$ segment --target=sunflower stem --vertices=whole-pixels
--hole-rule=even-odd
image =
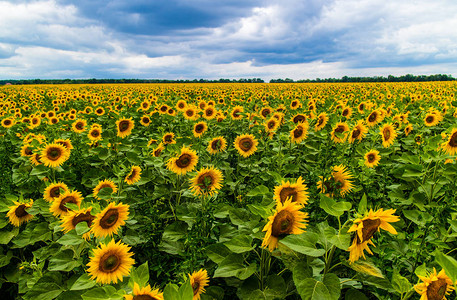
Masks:
[[[324,273],[323,273],[324,275],[327,274],[330,268],[330,264],[331,264],[336,247],[335,246],[331,246],[333,247],[331,248],[329,254],[326,259],[325,264]]]

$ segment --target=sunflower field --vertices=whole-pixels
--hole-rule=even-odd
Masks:
[[[453,82],[429,82],[425,83],[187,84],[48,85],[0,87],[0,275],[1,299],[62,299],[66,300],[131,299],[141,300],[278,299],[348,300],[379,299],[454,299],[457,280],[457,84]]]

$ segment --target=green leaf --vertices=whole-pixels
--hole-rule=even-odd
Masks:
[[[201,295],[201,299],[204,300],[223,300],[224,298],[224,290],[222,287],[216,286],[210,286],[205,288],[206,292],[205,293]]]
[[[15,227],[12,231],[0,231],[0,244],[8,244],[11,240],[12,239],[19,233],[19,228]]]
[[[243,265],[243,256],[235,254],[231,254],[222,261],[219,265],[214,274],[213,278],[222,277],[230,277],[234,276],[241,280],[244,280],[251,276],[256,270],[257,266],[253,263],[247,267]]]
[[[59,244],[67,246],[76,246],[86,242],[85,241],[81,236],[77,235],[75,231],[73,230],[65,234],[59,239],[57,241]]]
[[[338,276],[332,273],[328,273],[324,275],[323,282],[326,287],[328,290],[332,299],[337,300],[340,298],[341,290],[341,285]]]
[[[69,209],[70,210],[75,211],[79,210],[79,206],[78,205],[74,203],[69,202],[65,204],[65,207]]]
[[[287,294],[286,292],[287,288],[285,280],[280,276],[273,274],[274,275],[269,275],[266,280],[266,284],[267,288],[264,290],[266,296],[270,299],[276,299],[278,298],[282,299]]]
[[[224,243],[225,246],[235,253],[243,253],[251,250],[255,248],[251,245],[253,240],[254,239],[250,236],[246,235],[238,235],[231,240],[227,242]]]
[[[30,176],[34,176],[41,175],[48,172],[49,168],[43,165],[39,165],[35,167],[34,167],[30,173]]]
[[[48,269],[51,271],[64,271],[68,272],[81,265],[82,263],[81,259],[77,260],[72,259],[74,254],[72,249],[67,249],[59,252],[54,256],[50,259]]]
[[[76,225],[75,230],[77,234],[77,235],[81,235],[89,231],[91,229],[87,226],[89,225],[85,222],[81,222]]]
[[[345,300],[368,300],[368,299],[364,294],[359,291],[355,289],[352,288],[348,290],[345,295]]]
[[[417,276],[427,276],[427,268],[425,263],[415,269],[414,272],[416,275]]]
[[[139,158],[138,159],[138,154],[134,152],[130,151],[125,153],[126,156],[128,161],[136,165],[140,164],[141,162]]]
[[[179,300],[180,298],[178,290],[178,286],[174,284],[170,283],[165,286],[163,294],[164,294],[164,300]]]
[[[86,290],[91,288],[95,286],[96,285],[96,281],[89,278],[89,274],[85,273],[79,277],[71,286],[69,290]]]
[[[46,222],[39,223],[29,223],[24,231],[21,232],[17,237],[13,239],[13,243],[16,245],[15,248],[22,248],[28,245],[31,245],[39,241],[46,241],[50,239],[52,235],[50,231]]]
[[[192,287],[190,283],[190,280],[188,280],[179,288],[178,292],[181,300],[192,300],[194,295]]]
[[[381,270],[375,266],[372,262],[365,260],[358,260],[348,265],[357,272],[361,273],[380,278],[384,278],[384,277]]]
[[[342,201],[341,202],[337,202],[323,194],[320,194],[321,201],[320,202],[320,206],[323,210],[329,214],[337,217],[343,215],[345,211],[347,211],[351,209],[352,205],[351,203]]]
[[[34,284],[32,288],[24,295],[24,299],[43,300],[53,299],[55,298],[63,292],[63,290],[58,284],[50,282],[39,282],[35,284]]]
[[[133,289],[134,283],[136,283],[141,287],[145,286],[148,284],[149,280],[149,270],[148,263],[147,261],[141,265],[137,268],[131,271],[129,284]],[[131,283],[130,285],[130,281],[132,281]]]
[[[188,224],[182,221],[178,221],[171,224],[166,227],[162,236],[162,240],[175,241],[186,237],[187,235]]]
[[[310,256],[314,257],[318,257],[324,255],[325,251],[324,249],[316,249],[316,243],[317,239],[316,234],[310,232],[306,232],[298,235],[289,235],[284,238],[280,240],[280,243],[284,245],[297,252]]]
[[[411,283],[409,282],[407,278],[404,277],[399,274],[398,270],[394,270],[392,278],[392,286],[398,293],[403,294],[408,292],[413,288]]]
[[[294,280],[297,290],[302,299],[303,300],[333,300],[332,296],[327,288],[323,283],[312,278],[307,278],[303,280],[298,282]]]
[[[365,193],[364,193],[361,200],[360,201],[358,207],[358,213],[360,214],[364,214],[366,212],[367,208],[367,197]]]
[[[327,237],[329,242],[333,244],[336,247],[345,251],[349,248],[350,244],[350,239],[351,239],[349,234],[334,234]]]
[[[13,253],[12,251],[8,251],[6,254],[6,255],[1,254],[0,257],[0,268],[4,266],[8,265],[13,255]]]
[[[452,281],[452,282],[456,282],[457,280],[457,260],[451,257],[444,254],[437,249],[434,253],[435,253],[435,259],[439,265],[443,268]]]
[[[214,262],[218,264],[222,262],[228,255],[232,254],[232,253],[224,244],[220,243],[216,244],[213,244],[206,247],[206,255]]]
[[[111,187],[104,187],[97,193],[97,197],[104,200],[110,200],[112,196],[113,190]]]
[[[114,287],[110,286],[105,286],[103,287],[99,287],[88,291],[81,296],[83,300],[123,300],[124,298],[123,296],[126,292],[122,290],[118,291]]]
[[[251,197],[268,194],[269,192],[269,188],[263,185],[260,185],[251,190],[246,194],[247,197]]]

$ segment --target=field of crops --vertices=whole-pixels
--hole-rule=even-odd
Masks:
[[[199,299],[312,299],[316,300],[411,299],[454,299],[457,280],[457,164],[457,84],[453,82],[423,83],[299,84],[173,84],[0,86],[0,271],[1,299],[144,299],[186,300]]]

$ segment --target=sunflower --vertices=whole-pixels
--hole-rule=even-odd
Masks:
[[[379,111],[377,110],[375,110],[369,114],[366,120],[368,126],[371,127],[375,125],[380,122],[380,121],[382,117]]]
[[[8,210],[7,216],[9,219],[10,223],[17,227],[19,227],[22,223],[27,222],[34,217],[32,216],[34,215],[29,214],[26,210],[32,207],[33,203],[33,199],[30,199],[30,201],[26,203],[22,203],[14,201],[14,205],[9,207],[9,212]]]
[[[179,175],[183,175],[188,172],[192,171],[198,163],[198,157],[195,151],[186,147],[182,147],[179,155],[175,157],[170,158],[167,163],[167,168],[171,171]]]
[[[244,115],[240,114],[244,112],[244,108],[241,106],[235,106],[232,110],[230,114],[231,118],[234,120],[239,120],[243,118],[243,116]]]
[[[149,116],[147,115],[143,115],[140,120],[140,124],[146,127],[148,127],[150,125],[151,121]]]
[[[33,153],[29,158],[30,162],[35,166],[39,166],[38,165],[42,164],[41,157],[39,153]]]
[[[373,168],[378,165],[381,158],[380,154],[379,156],[379,151],[375,150],[371,150],[365,154],[364,157],[365,160],[364,163],[368,168]]]
[[[177,141],[173,138],[175,138],[175,134],[171,132],[170,132],[163,134],[162,140],[163,144],[167,145],[168,144],[175,144],[176,142]]]
[[[360,142],[365,136],[368,131],[367,127],[363,124],[363,121],[359,121],[355,127],[353,129],[349,135],[348,141],[351,143],[352,143],[356,140],[358,140]]]
[[[186,109],[187,105],[186,101],[182,100],[179,100],[176,105],[176,109],[181,112],[182,112]]]
[[[45,166],[52,167],[54,168],[62,165],[70,156],[70,150],[60,144],[54,143],[50,144],[48,144],[41,152],[41,157],[40,155],[41,160]]]
[[[12,118],[6,118],[1,121],[1,123],[2,127],[7,128],[11,128],[15,123],[14,119]]]
[[[421,295],[420,300],[446,300],[445,296],[450,294],[455,288],[452,281],[446,274],[443,268],[437,275],[435,267],[433,268],[433,272],[431,272],[426,276],[418,276],[422,282],[415,285],[414,288],[417,293]]]
[[[96,237],[100,237],[113,236],[111,235],[116,234],[121,226],[125,225],[125,221],[128,219],[129,211],[129,205],[124,204],[120,203],[116,205],[114,202],[110,202],[105,209],[96,215],[93,224],[92,231]]]
[[[389,209],[385,211],[381,208],[375,212],[371,210],[361,219],[359,218],[355,220],[353,225],[349,228],[348,232],[356,232],[352,245],[348,249],[350,252],[349,260],[351,263],[357,261],[361,256],[365,259],[364,250],[367,250],[368,253],[373,254],[367,244],[374,244],[371,239],[376,231],[383,229],[393,234],[397,234],[397,230],[388,223],[396,222],[400,220],[399,216],[394,216],[396,209]]]
[[[91,215],[92,206],[88,208],[75,211],[70,211],[67,215],[63,216],[62,221],[61,227],[63,228],[64,233],[66,233],[76,228],[76,225],[82,222],[86,222],[89,228],[90,227],[91,227],[94,219],[95,217]],[[83,238],[88,239],[90,236],[90,232],[85,232],[87,233],[83,234]]]
[[[405,128],[404,130],[405,136],[408,136],[411,132],[413,130],[413,126],[410,124],[408,124]]]
[[[442,148],[444,152],[450,155],[455,155],[453,154],[457,153],[457,128],[453,128],[451,134],[450,132],[449,138],[445,142],[441,144],[441,148]]]
[[[199,300],[201,296],[201,294],[205,293],[205,287],[208,286],[209,278],[207,272],[207,270],[201,269],[199,271],[195,272],[195,270],[192,274],[188,274],[193,291],[194,297],[193,295],[193,300]]]
[[[277,130],[280,124],[280,122],[276,119],[272,117],[264,123],[265,130],[268,134],[269,133],[273,132]]]
[[[320,176],[321,180],[317,184],[318,189],[325,193],[332,198],[335,194],[339,194],[344,197],[346,193],[347,193],[353,188],[353,184],[350,180],[353,176],[347,169],[344,165],[340,165],[332,167],[332,173],[330,177],[326,179]]]
[[[208,120],[210,120],[214,118],[215,118],[216,114],[216,111],[214,107],[209,106],[207,107],[206,107],[203,113],[204,118]]]
[[[121,138],[124,138],[130,135],[132,130],[134,127],[134,122],[132,119],[132,118],[127,119],[125,118],[121,118],[120,120],[116,121],[117,132],[117,136]]]
[[[301,121],[300,123],[298,123],[294,129],[290,131],[290,138],[292,143],[299,143],[303,141],[307,136],[308,132],[308,123],[306,122],[302,123]]]
[[[244,134],[246,135],[241,135],[236,138],[234,142],[234,146],[238,151],[240,155],[246,158],[253,154],[257,149],[258,142],[253,135],[249,134],[250,135]]]
[[[202,169],[198,172],[196,176],[190,179],[191,189],[195,196],[200,196],[198,195],[207,196],[213,196],[216,191],[221,189],[221,183],[223,179],[223,176],[221,171],[211,166],[211,167]]]
[[[90,131],[89,129],[88,137],[91,141],[96,142],[102,139],[101,133],[102,135],[102,130],[101,126],[93,126],[96,124],[92,125]]]
[[[203,121],[199,122],[194,125],[193,132],[194,137],[196,137],[198,138],[202,136],[204,132],[208,129],[207,123]]]
[[[315,131],[319,131],[324,128],[328,121],[328,117],[326,113],[322,113],[318,115],[316,124],[315,125]]]
[[[51,202],[52,202],[57,199],[60,195],[61,194],[61,190],[64,192],[70,191],[68,187],[65,183],[59,182],[55,183],[52,183],[44,189],[43,197],[46,201]]]
[[[345,107],[343,110],[341,115],[343,116],[341,117],[350,118],[352,114],[352,108],[348,107]]]
[[[80,192],[74,190],[72,191],[67,191],[61,194],[58,198],[53,201],[50,208],[50,212],[51,212],[56,216],[64,216],[68,214],[70,210],[70,209],[65,206],[67,203],[71,203],[76,204],[79,208],[83,199],[83,198]]]
[[[162,291],[161,293],[159,289],[152,289],[149,284],[146,286],[142,288],[140,288],[138,284],[134,282],[133,295],[124,295],[125,300],[142,300],[140,299],[147,300],[164,300],[164,297]]]
[[[21,148],[21,156],[26,157],[31,157],[33,155],[33,151],[31,146],[30,145],[26,143],[27,144],[24,144]]]
[[[75,148],[73,146],[70,139],[56,139],[55,138],[54,143],[59,144],[63,146],[68,150],[71,150]]]
[[[162,142],[157,146],[157,147],[152,150],[151,154],[155,157],[159,157],[161,153],[165,148]]]
[[[262,243],[262,247],[268,247],[270,252],[277,248],[278,240],[290,234],[302,234],[307,225],[305,220],[308,218],[308,214],[300,211],[303,206],[296,202],[292,202],[292,198],[290,198],[283,203],[277,202],[276,212],[272,216],[268,217],[268,222],[263,229],[266,233]]]
[[[134,259],[130,257],[134,254],[129,251],[131,248],[120,241],[116,243],[113,238],[108,244],[101,243],[99,247],[93,250],[93,256],[91,256],[90,261],[87,265],[89,267],[88,271],[91,279],[95,279],[97,283],[105,284],[116,283],[123,280],[123,276],[127,276],[130,274],[130,270],[134,263]]]
[[[124,181],[129,185],[131,185],[139,181],[141,177],[141,168],[138,166],[132,166],[130,171],[128,175],[125,177]]]
[[[292,184],[288,181],[282,181],[281,185],[274,187],[274,195],[273,199],[278,203],[283,203],[290,198],[292,202],[304,205],[306,205],[309,198],[308,196],[307,187],[302,178],[303,177],[299,177],[296,182]]]
[[[382,145],[386,148],[392,145],[397,135],[397,134],[392,124],[385,124],[381,127],[380,132],[380,133],[382,137]]]
[[[108,179],[106,179],[104,180],[99,182],[95,188],[94,187],[93,192],[94,198],[95,198],[99,200],[103,200],[97,196],[101,189],[102,190],[104,188],[108,188],[112,189],[111,194],[113,194],[117,192],[117,188],[116,184],[112,181]]]
[[[208,145],[207,150],[210,154],[215,154],[225,151],[226,147],[227,147],[227,143],[224,137],[220,136],[218,137],[216,137],[211,140]]]
[[[96,115],[101,116],[105,114],[105,111],[103,107],[97,107],[95,110],[95,114],[98,114]]]
[[[87,124],[86,120],[82,119],[78,119],[72,123],[72,130],[77,133],[81,133],[85,131],[86,129]]]
[[[349,131],[349,128],[346,122],[340,122],[336,124],[331,133],[331,139],[336,143],[344,143],[347,137],[347,131]]]
[[[184,117],[188,120],[195,120],[199,118],[198,111],[198,110],[195,106],[191,105],[189,105],[184,109],[183,113]]]
[[[273,112],[273,109],[271,107],[267,106],[268,107],[264,107],[260,110],[260,114],[261,118],[266,119],[267,116]]]

